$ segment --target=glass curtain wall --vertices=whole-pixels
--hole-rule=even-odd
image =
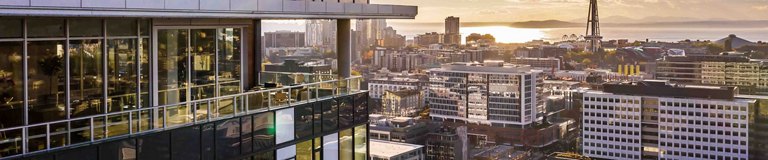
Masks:
[[[148,102],[148,96],[139,99],[141,90],[148,94],[148,72],[142,72],[139,66],[148,67],[148,57],[149,20],[129,19],[112,20],[92,18],[74,18],[70,19],[56,18],[0,18],[0,63],[0,129],[51,122],[67,119],[140,108],[139,102]],[[31,152],[104,138],[129,133],[128,115],[116,115],[96,119],[92,122],[88,120],[79,120],[68,122],[51,123],[49,128],[44,125],[30,128],[24,136],[20,130],[11,130],[0,133],[0,157],[18,154],[23,150],[20,142],[23,136],[27,137],[28,144],[26,149]],[[94,132],[88,131],[93,124]],[[135,126],[135,132],[142,127]],[[50,132],[50,140],[45,134]]]
[[[215,28],[211,29],[158,29],[158,52],[158,99],[159,105],[172,105],[190,101],[205,99],[241,93],[242,89],[241,78],[241,59],[242,44],[240,28]],[[203,119],[207,117],[220,117],[234,114],[237,106],[241,106],[242,99],[231,98],[212,103],[200,103],[189,105],[172,106],[165,115],[168,125],[176,125],[190,123],[194,118]]]

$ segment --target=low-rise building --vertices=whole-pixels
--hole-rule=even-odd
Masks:
[[[426,149],[426,153],[427,159],[452,160],[469,160],[469,143],[467,133],[467,127],[458,127],[454,130],[446,128],[441,129],[439,132],[433,133],[428,133],[425,145]]]
[[[378,114],[382,114],[386,116],[399,117],[413,117],[418,115],[423,109],[423,103],[421,91],[412,89],[407,90],[391,91],[387,90],[382,97],[381,109]]]
[[[370,143],[370,159],[373,160],[424,160],[425,158],[424,152],[423,150],[424,146],[415,144],[401,143],[389,141],[385,141],[373,139],[369,141]]]

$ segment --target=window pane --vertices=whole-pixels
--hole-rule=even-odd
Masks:
[[[137,159],[141,159],[143,160],[147,159],[151,160],[170,159],[170,139],[169,132],[160,132],[156,133],[150,134],[137,138],[137,144],[138,148]]]
[[[339,159],[342,160],[353,160],[353,144],[352,129],[346,129],[348,130],[343,130],[339,132],[340,154]]]
[[[108,76],[109,80],[108,89],[108,94],[109,112],[114,112],[126,110],[135,109],[137,100],[137,75],[138,69],[136,63],[137,58],[136,43],[137,39],[114,39],[108,41],[107,45],[108,59]]]
[[[191,127],[187,127],[173,130],[171,134],[172,141],[171,142],[171,158],[181,160],[192,159],[200,159],[200,154],[201,154],[199,145],[201,145],[200,138],[200,126],[193,126]]]
[[[355,119],[355,124],[364,123],[368,121],[368,94],[357,94],[356,96],[355,94],[354,107],[355,111],[354,115]]]
[[[241,30],[238,28],[235,29],[231,28],[227,28],[223,29],[219,29],[219,39],[218,68],[219,73],[217,74],[220,87],[220,91],[221,95],[227,95],[236,94],[241,92],[240,86],[241,76],[241,38],[240,40]]]
[[[282,148],[278,149],[276,152],[276,160],[294,160],[296,157],[296,145],[292,145]]]
[[[187,30],[160,30],[158,34],[158,71],[158,80],[159,98],[158,100],[160,105],[173,104],[187,101],[187,90],[186,90],[188,78],[188,49],[187,45],[188,39],[188,34]]]
[[[273,146],[275,143],[275,135],[274,116],[273,112],[265,112],[267,113],[262,113],[254,116],[254,151],[258,151]]]
[[[69,58],[70,70],[70,97],[71,113],[72,117],[79,117],[92,115],[100,113],[104,113],[103,90],[103,77],[102,42],[99,40],[72,40],[70,43]]]
[[[280,110],[276,112],[276,130],[277,128],[276,137],[276,144],[280,144],[294,139],[294,108],[289,108],[281,110]]]
[[[202,151],[201,153],[202,159],[207,160],[211,160],[215,159],[214,154],[214,149],[215,143],[214,145],[215,133],[215,127],[214,123],[207,123],[209,124],[204,124],[202,127],[201,137]]]
[[[150,27],[151,29],[150,21],[147,19],[141,19],[139,20],[140,26],[140,35],[143,36],[149,36],[150,34]]]
[[[14,130],[6,131],[1,131],[0,134],[5,136],[0,136],[0,141],[4,142],[5,143],[0,143],[0,157],[5,157],[14,155],[21,154],[23,149],[22,146],[22,129],[18,129]]]
[[[69,22],[69,31],[70,37],[101,37],[103,34],[103,21],[100,19],[71,19]]]
[[[66,37],[65,28],[65,19],[28,19],[27,21],[28,37],[31,38],[59,37]]]
[[[2,18],[4,19],[0,19],[0,31],[4,31],[0,33],[0,38],[22,38],[23,36],[23,23],[22,19],[8,19]]]
[[[138,55],[140,66],[140,83],[139,81],[140,89],[140,101],[141,107],[150,107],[149,92],[150,72],[149,74],[150,69],[149,62],[149,48],[150,40],[147,38],[141,38],[140,41],[139,57]]]
[[[137,22],[136,20],[114,19],[110,19],[108,20],[107,21],[107,36],[111,37],[118,36],[137,36]]]
[[[354,110],[352,102],[352,97],[347,96],[349,97],[344,97],[338,98],[339,102],[339,126],[340,128],[344,128],[351,127],[353,124],[354,119],[353,114],[354,114]]]
[[[326,132],[335,131],[338,127],[338,107],[334,99],[330,99],[332,100],[327,100],[323,102],[323,127],[322,127],[324,132]]]
[[[355,159],[366,159],[367,155],[367,151],[368,139],[367,137],[368,133],[367,129],[367,125],[361,125],[354,128],[354,136],[355,150],[355,154],[354,155]]]
[[[23,88],[23,67],[22,61],[23,51],[22,42],[0,42],[0,128],[16,127],[22,125],[24,121],[23,108],[24,93]],[[2,29],[2,24],[0,24],[0,29]]]
[[[339,134],[337,133],[332,133],[334,134],[327,135],[323,137],[323,159],[335,160],[339,159],[339,149],[338,151],[339,143]]]
[[[130,139],[119,141],[106,143],[99,146],[99,159],[125,160],[130,160],[136,158],[136,141],[132,138],[128,138]]]
[[[252,157],[253,159],[254,160],[274,160],[274,152],[272,151],[264,151],[266,152],[258,153]]]
[[[295,123],[296,139],[300,139],[304,137],[311,136],[313,132],[312,124],[313,116],[313,105],[311,104],[301,104],[303,105],[296,106],[295,109]]]
[[[240,140],[240,119],[236,118],[224,121],[217,122],[216,129],[216,159],[232,159],[240,155],[240,148],[239,144]]]
[[[253,120],[251,116],[243,116],[245,117],[241,117],[241,142],[240,142],[242,154],[249,154],[253,152],[253,125]]]
[[[65,117],[65,106],[66,102],[65,91],[65,78],[64,41],[34,41],[28,43],[28,62],[29,84],[27,84],[29,91],[28,110],[29,108],[29,123],[32,124],[60,120]]]
[[[191,78],[192,86],[191,91],[193,100],[211,98],[215,96],[215,80],[216,62],[215,58],[216,42],[216,30],[210,29],[205,30],[191,30],[191,34],[192,62],[192,71]]]
[[[313,142],[312,140],[308,140],[297,144],[296,147],[296,160],[312,160],[312,152]]]

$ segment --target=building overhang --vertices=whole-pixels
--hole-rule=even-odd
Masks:
[[[0,2],[0,16],[39,17],[123,17],[146,18],[217,18],[240,19],[414,19],[418,12],[417,6],[385,5],[360,3],[328,2],[315,2],[307,0],[217,0],[216,2],[223,3],[227,5],[211,5],[212,2],[205,0],[109,0],[102,1],[85,0],[37,0],[51,3],[31,3],[27,1],[18,2],[14,1],[8,2]],[[141,2],[145,4],[133,4]]]

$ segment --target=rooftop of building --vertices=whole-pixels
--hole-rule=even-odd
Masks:
[[[370,150],[370,155],[373,157],[383,157],[387,158],[392,157],[406,153],[416,150],[422,149],[424,146],[420,145],[394,142],[381,140],[371,139],[369,144]]]
[[[719,55],[696,55],[674,56],[666,56],[660,59],[661,62],[718,62],[749,62],[768,63],[768,60],[762,59],[751,59],[747,56],[743,54],[732,54],[724,53]]]
[[[535,70],[529,65],[520,65],[516,64],[506,63],[502,61],[487,60],[483,63],[477,62],[456,62],[447,64],[443,64],[441,68],[430,69],[430,71],[456,72],[476,73],[499,74],[519,74],[523,73],[527,74],[535,72],[543,72],[539,70]]]
[[[667,80],[644,80],[637,82],[611,82],[603,84],[603,92],[608,93],[624,95],[652,96],[661,97],[690,98],[712,99],[733,100],[738,94],[738,88],[730,86],[716,86],[694,85],[690,85],[674,84]],[[591,93],[598,93],[600,92],[591,91]]]
[[[516,60],[554,60],[559,61],[560,59],[554,57],[540,58],[524,57],[515,57],[511,59]]]
[[[418,95],[421,93],[419,90],[409,89],[405,89],[403,90],[395,91],[391,91],[387,90],[386,92],[392,94],[393,94],[399,97],[404,97]]]

